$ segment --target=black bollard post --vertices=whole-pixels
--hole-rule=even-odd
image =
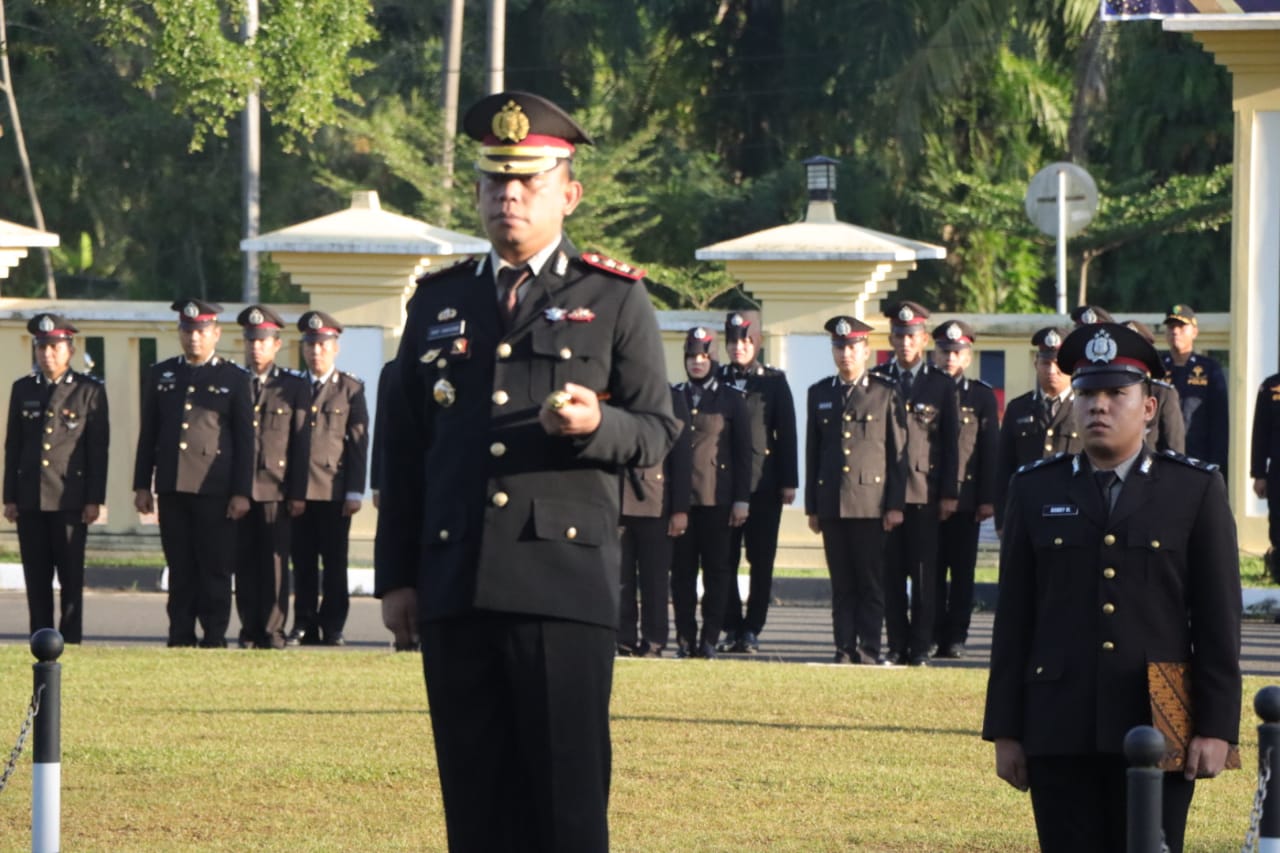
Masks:
[[[1163,846],[1162,813],[1163,771],[1157,766],[1164,756],[1165,742],[1163,735],[1151,726],[1138,726],[1128,730],[1123,743],[1124,754],[1130,766],[1127,770],[1126,853],[1161,853]]]
[[[40,706],[33,727],[32,825],[32,853],[57,853],[60,847],[60,665],[56,661],[64,649],[63,636],[53,628],[44,628],[32,635],[30,642],[31,651],[39,662],[34,665],[34,693]]]
[[[1260,849],[1280,849],[1280,686],[1263,687],[1255,696],[1254,710],[1263,722],[1258,726],[1259,758],[1259,776],[1267,779],[1258,828]]]

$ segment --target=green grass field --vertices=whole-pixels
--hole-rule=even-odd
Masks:
[[[443,820],[418,656],[356,651],[273,654],[84,646],[63,655],[62,841],[67,851],[416,851],[444,849]],[[614,851],[1029,851],[1035,848],[1029,800],[994,778],[991,746],[978,739],[986,674],[976,669],[885,670],[754,663],[623,660],[618,663],[613,701],[614,766],[611,817]],[[1256,778],[1247,770],[1201,784],[1191,815],[1188,852],[1240,849]],[[31,693],[32,659],[26,645],[0,646],[0,761],[8,756]],[[30,850],[30,752],[0,798],[0,852]],[[1242,726],[1245,767],[1256,763],[1256,721],[1249,715]],[[1262,679],[1246,679],[1247,715]]]

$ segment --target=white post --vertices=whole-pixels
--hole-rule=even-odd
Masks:
[[[1068,185],[1067,173],[1065,169],[1059,169],[1057,173],[1058,182],[1057,191],[1057,293],[1056,312],[1061,315],[1067,313],[1066,291],[1067,257],[1067,229],[1068,225],[1067,200]]]

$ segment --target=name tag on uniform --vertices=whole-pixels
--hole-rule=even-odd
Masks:
[[[1052,504],[1043,506],[1042,515],[1044,517],[1076,516],[1079,512],[1078,507],[1074,505],[1061,505]]]
[[[459,320],[455,322],[430,325],[427,330],[427,341],[436,341],[461,336],[465,331],[465,320]]]
[[[1020,417],[1016,421],[1016,423],[1021,424],[1027,424],[1033,422],[1035,419],[1034,415],[1029,415]]]
[[[834,403],[830,401],[823,402],[819,402],[817,406],[818,410],[828,410],[833,409]]]

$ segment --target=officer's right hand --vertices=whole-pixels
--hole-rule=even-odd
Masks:
[[[1267,486],[1265,478],[1255,478],[1254,480],[1253,489],[1257,497],[1261,499],[1267,499]]]
[[[154,512],[154,501],[153,496],[149,490],[143,489],[137,489],[135,493],[134,505],[137,512],[144,515],[148,515]]]
[[[295,518],[299,516],[305,511],[306,505],[305,500],[295,500],[291,499],[287,503],[288,512],[290,516]]]
[[[995,743],[996,771],[998,776],[1018,790],[1024,792],[1028,790],[1027,768],[1025,752],[1020,742],[1010,738],[996,738]]]
[[[817,534],[821,532],[819,517],[814,514],[807,516],[809,529],[814,533]]]
[[[6,520],[12,523],[16,522],[19,514],[18,509],[15,503],[5,503],[3,513]]]
[[[382,620],[386,628],[392,632],[395,644],[402,647],[407,646],[416,642],[415,636],[417,623],[416,590],[410,587],[401,587],[386,592],[381,601]]]
[[[883,529],[887,532],[891,531],[903,523],[904,517],[902,510],[892,509],[884,513],[882,521]]]
[[[669,519],[667,535],[670,537],[678,537],[682,536],[686,533],[688,525],[688,513],[684,512],[673,512]]]

